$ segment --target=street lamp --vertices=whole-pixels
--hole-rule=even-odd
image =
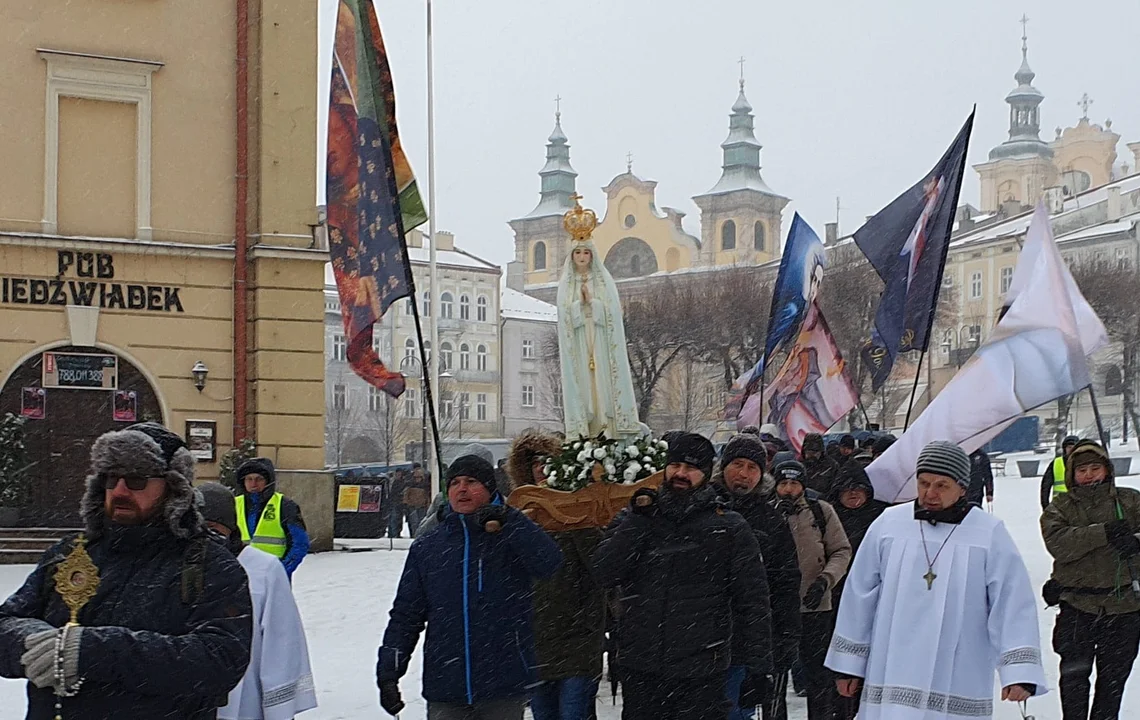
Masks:
[[[964,363],[963,357],[967,359],[976,351],[980,344],[980,337],[969,328],[963,327],[957,332],[951,331],[945,338],[941,345],[942,351],[948,355],[952,355],[957,368],[960,369]],[[961,335],[962,331],[969,332],[969,337],[965,343],[962,342]],[[963,350],[969,350],[969,352],[963,355]],[[951,338],[956,342],[952,345]],[[970,347],[963,347],[966,345]]]
[[[408,354],[400,362],[401,373],[406,367],[412,369],[414,373],[410,376],[420,378],[421,402],[421,460],[424,464],[426,469],[427,457],[426,453],[427,443],[427,430],[428,426],[426,384],[424,380],[423,364],[419,357],[414,354]]]

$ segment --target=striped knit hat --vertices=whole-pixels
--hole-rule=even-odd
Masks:
[[[964,488],[968,488],[970,483],[971,465],[968,455],[957,445],[951,442],[939,440],[930,443],[923,449],[918,458],[916,473],[921,473],[925,472],[949,477]]]

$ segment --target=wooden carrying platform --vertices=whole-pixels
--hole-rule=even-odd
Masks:
[[[634,484],[617,484],[594,481],[582,489],[571,492],[557,490],[547,487],[531,485],[519,487],[510,494],[507,504],[520,510],[545,530],[554,532],[604,527],[610,523],[620,510],[628,505],[633,494],[641,488],[659,488],[665,473],[660,471]]]

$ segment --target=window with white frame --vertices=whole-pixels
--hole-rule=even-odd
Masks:
[[[470,370],[470,348],[467,343],[463,343],[460,345],[459,354],[460,370]]]
[[[1003,267],[1000,271],[1000,292],[1004,294],[1008,291],[1012,283],[1014,269],[1011,267]]]
[[[383,407],[385,394],[380,389],[370,385],[369,390],[369,408],[370,412],[380,412]]]
[[[521,389],[522,406],[527,408],[534,407],[535,403],[534,385],[523,385]]]
[[[460,420],[470,420],[470,400],[469,393],[465,392],[460,394]]]
[[[413,301],[411,297],[409,297],[403,302],[404,308],[404,316],[413,316]]]
[[[479,296],[477,299],[477,322],[487,322],[488,312],[488,299],[484,296]]]
[[[487,371],[488,367],[488,355],[487,348],[485,345],[481,344],[477,346],[477,370],[483,372]]]
[[[444,319],[451,319],[453,316],[453,308],[454,304],[452,294],[449,292],[445,292],[441,295],[440,306],[440,317]]]
[[[453,357],[453,347],[451,343],[446,341],[440,344],[441,355],[440,360],[442,370],[448,371],[452,369]]]
[[[333,335],[333,359],[339,361],[345,361],[347,353],[347,345],[346,336],[338,333]]]
[[[1114,250],[1115,252],[1116,264],[1119,269],[1126,270],[1130,269],[1132,264],[1129,255],[1129,248],[1119,247]]]
[[[454,405],[453,400],[447,399],[442,401],[441,408],[441,412],[443,420],[449,420],[453,419],[454,413]]]
[[[406,388],[402,396],[403,400],[403,416],[410,418],[417,417],[418,413],[417,392],[416,388]]]
[[[404,349],[404,358],[415,357],[416,353],[415,340],[409,337],[405,342]]]
[[[940,343],[940,348],[943,355],[948,357],[953,348],[954,340],[954,330],[951,328],[943,330],[941,345]]]
[[[422,313],[423,317],[431,317],[431,295],[430,291],[424,291],[423,296],[423,311]]]
[[[476,403],[476,419],[479,421],[487,421],[487,393],[478,393]]]
[[[333,388],[333,408],[336,410],[343,410],[347,409],[347,388],[342,384],[336,384]]]
[[[975,300],[982,298],[983,288],[983,274],[980,272],[976,272],[971,275],[971,283],[970,298]]]
[[[551,382],[551,388],[552,404],[555,409],[561,410],[563,405],[563,399],[561,382],[556,380]]]
[[[526,359],[534,358],[534,343],[532,339],[522,339],[522,357]]]
[[[470,320],[470,297],[466,294],[461,294],[459,300],[459,304],[460,320]]]
[[[706,409],[710,409],[714,406],[715,400],[715,388],[711,385],[707,385],[705,389],[705,405]]]

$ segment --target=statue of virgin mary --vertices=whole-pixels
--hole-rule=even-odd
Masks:
[[[615,282],[599,257],[589,235],[596,223],[593,213],[578,206],[564,218],[564,225],[575,238],[561,275],[557,292],[558,329],[566,436],[571,440],[579,436],[594,437],[600,434],[617,439],[631,438],[641,434],[628,356],[621,308]],[[586,223],[576,222],[571,216],[589,218]]]

